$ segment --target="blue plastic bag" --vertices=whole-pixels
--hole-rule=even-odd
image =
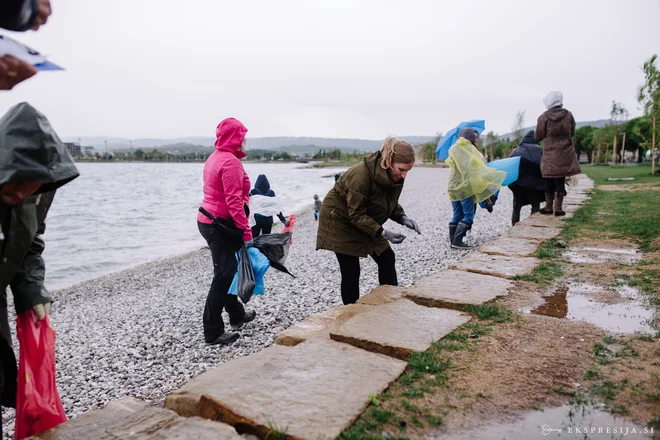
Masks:
[[[255,281],[255,287],[252,295],[264,295],[264,276],[270,265],[269,260],[255,247],[248,248],[254,273]],[[234,276],[234,277],[228,293],[233,295],[237,295],[238,289],[237,290],[238,282],[238,271]],[[238,252],[235,257],[238,259]]]
[[[487,163],[487,166],[507,173],[507,176],[501,186],[507,186],[517,181],[519,175],[520,161],[520,156],[514,157],[498,160]]]

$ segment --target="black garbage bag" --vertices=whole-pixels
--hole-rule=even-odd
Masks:
[[[294,277],[284,265],[288,254],[291,238],[291,233],[289,232],[284,233],[264,234],[254,238],[253,242],[255,247],[267,257],[270,262],[272,267]]]
[[[252,298],[254,289],[256,285],[254,273],[249,253],[246,246],[244,244],[239,251],[239,257],[237,293],[242,302],[246,304]]]

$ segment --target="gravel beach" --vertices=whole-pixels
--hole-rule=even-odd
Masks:
[[[150,263],[74,286],[58,292],[51,315],[57,334],[57,383],[68,417],[75,417],[123,396],[129,396],[159,404],[171,392],[193,377],[218,364],[259,351],[273,343],[278,333],[312,314],[340,304],[338,263],[333,253],[315,250],[316,226],[311,209],[312,197],[310,193],[310,210],[299,214],[294,233],[294,240],[286,265],[298,278],[293,278],[272,269],[266,274],[266,295],[253,298],[247,306],[257,310],[257,319],[240,329],[241,338],[230,347],[206,346],[203,339],[201,320],[205,299],[212,276],[211,255],[206,249]],[[452,213],[446,190],[448,170],[439,168],[416,168],[408,175],[400,202],[410,217],[420,224],[422,236],[389,221],[385,226],[406,234],[407,238],[402,244],[392,245],[397,257],[397,269],[400,286],[410,285],[424,277],[444,269],[467,252],[449,248],[447,226]],[[504,188],[492,214],[479,207],[469,243],[479,244],[503,233],[510,225],[512,193]],[[377,283],[377,266],[369,259],[362,260],[361,295],[367,294]],[[13,410],[5,409],[3,415],[4,438],[13,438]],[[526,206],[523,217],[530,213]]]

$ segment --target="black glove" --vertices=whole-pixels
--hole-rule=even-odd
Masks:
[[[421,234],[420,228],[419,227],[417,223],[413,220],[409,218],[405,215],[403,215],[400,219],[400,224],[405,226],[406,227],[413,230],[419,234]]]
[[[405,235],[398,233],[390,231],[384,230],[383,235],[387,240],[394,244],[398,244],[403,242],[406,237]]]

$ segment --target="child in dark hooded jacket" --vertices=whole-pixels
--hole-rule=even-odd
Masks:
[[[271,233],[274,220],[273,216],[265,216],[258,213],[254,213],[255,224],[252,228],[252,233],[253,237],[258,237],[261,233],[265,234],[269,234]],[[262,174],[260,174],[257,179],[254,188],[249,192],[249,196],[258,195],[269,197],[275,197],[274,191],[270,188],[270,184],[266,176]],[[282,223],[286,226],[290,225],[284,216],[281,211],[277,216]]]

